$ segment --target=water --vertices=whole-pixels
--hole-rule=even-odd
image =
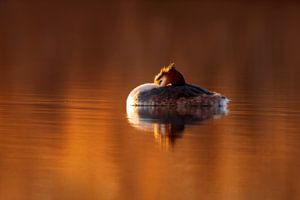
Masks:
[[[27,3],[2,1],[1,8],[0,111],[0,199],[199,199],[297,199],[300,195],[300,134],[299,57],[297,53],[300,45],[299,6],[295,3],[215,3],[179,2],[83,3]],[[188,82],[203,86],[226,95],[231,100],[228,110],[220,113],[205,109],[177,112],[173,110],[146,110],[127,114],[125,104],[128,93],[137,85],[151,81],[162,65],[174,61]]]

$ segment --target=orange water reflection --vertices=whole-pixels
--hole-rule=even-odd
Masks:
[[[223,2],[215,3],[190,1],[142,2],[133,0],[129,3],[111,2],[42,2],[0,1],[0,8],[0,155],[0,199],[202,199],[297,199],[300,195],[300,151],[299,120],[300,101],[299,86],[300,8],[297,2]],[[150,126],[151,134],[131,126],[127,117],[125,105],[127,95],[135,86],[151,81],[161,65],[170,63],[175,62],[187,81],[224,94],[231,99],[229,115],[216,120],[206,120],[191,124],[183,123],[178,127],[172,127],[172,123],[146,123],[144,127]],[[170,137],[161,137],[175,132],[175,145],[164,148],[163,144],[170,144]]]

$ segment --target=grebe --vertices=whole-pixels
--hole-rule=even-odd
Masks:
[[[127,106],[203,106],[226,107],[229,100],[225,96],[194,85],[187,84],[183,76],[180,72],[175,69],[175,64],[171,63],[170,65],[161,69],[158,75],[155,76],[153,83],[149,83],[143,84],[133,89],[128,96],[127,101]]]

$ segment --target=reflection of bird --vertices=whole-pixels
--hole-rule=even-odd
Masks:
[[[156,106],[127,106],[127,115],[129,123],[134,127],[138,129],[146,131],[153,132],[155,138],[161,145],[168,146],[168,144],[174,144],[175,140],[181,137],[184,131],[186,125],[192,124],[196,124],[202,121],[219,117],[224,115],[227,113],[227,109],[223,107],[198,107],[194,106],[180,107]]]
[[[158,75],[155,76],[154,83],[149,83],[141,85],[132,90],[129,95],[127,99],[127,105],[133,105],[137,106],[148,105],[146,106],[153,105],[184,106],[188,105],[197,106],[209,106],[222,107],[226,106],[228,102],[227,98],[217,93],[208,91],[209,90],[192,85],[186,83],[184,78],[182,74],[175,69],[174,62],[167,67],[163,67]]]
[[[154,127],[153,132],[155,140],[162,146],[167,147],[170,145],[168,144],[174,145],[176,140],[176,139],[181,138],[184,130],[184,125],[182,124],[176,125],[178,124],[155,124]]]

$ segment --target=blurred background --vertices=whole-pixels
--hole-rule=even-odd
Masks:
[[[299,130],[300,114],[299,76],[300,72],[300,4],[295,1],[156,1],[28,1],[0,0],[0,195],[1,199],[221,199],[297,199],[300,194],[300,175],[299,170],[300,140]],[[191,125],[186,125],[179,136],[157,136],[157,126],[165,130],[168,124],[159,124],[149,121],[150,129],[154,127],[155,131],[139,129],[131,124],[126,113],[126,98],[131,89],[143,83],[151,82],[162,66],[174,62],[187,81],[221,93],[231,99],[228,115]]]

